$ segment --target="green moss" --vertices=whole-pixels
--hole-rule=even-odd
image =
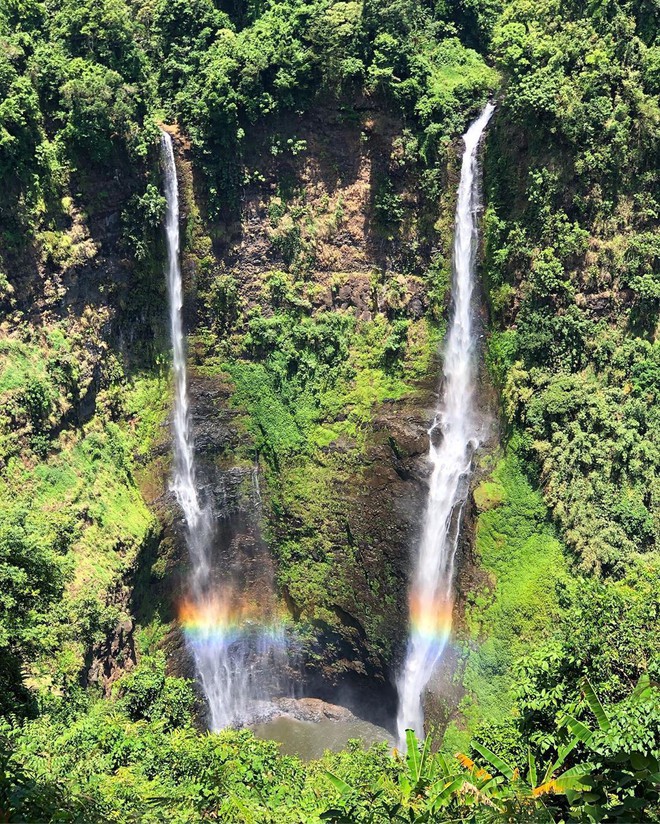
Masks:
[[[133,377],[125,393],[124,408],[130,423],[127,424],[136,453],[141,456],[147,456],[158,441],[162,438],[167,419],[171,409],[171,391],[169,371],[164,363],[159,363],[155,371],[141,373]]]
[[[132,567],[141,548],[156,529],[155,517],[150,513],[132,479],[131,441],[115,423],[102,424],[96,419],[79,438],[69,434],[62,437],[58,449],[46,460],[32,467],[13,458],[0,480],[0,517],[9,530],[21,529],[25,540],[40,545],[63,572],[65,585],[62,598],[48,616],[35,616],[31,635],[36,652],[31,664],[32,686],[76,682],[89,644],[115,626],[117,610],[108,604],[108,592],[121,582]]]
[[[504,488],[499,484],[491,480],[482,482],[473,492],[474,501],[479,511],[484,512],[502,503],[504,499]]]
[[[460,719],[447,730],[446,746],[460,748],[466,745],[478,724],[486,718],[493,723],[503,722],[515,712],[516,664],[525,654],[555,635],[561,616],[557,586],[569,578],[568,560],[551,524],[541,492],[531,486],[512,448],[498,461],[489,480],[481,484],[474,493],[480,510],[475,534],[477,561],[491,581],[485,588],[469,594],[466,614],[465,667],[463,678],[466,695],[460,706]]]

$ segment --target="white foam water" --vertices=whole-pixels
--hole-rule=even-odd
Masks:
[[[183,626],[187,644],[192,651],[199,680],[208,704],[209,725],[212,730],[249,723],[253,708],[268,700],[275,673],[284,670],[286,654],[286,638],[281,624],[271,619],[264,621],[260,611],[245,602],[213,567],[215,524],[211,506],[200,498],[196,474],[195,454],[190,418],[185,338],[182,318],[183,294],[180,263],[179,198],[177,175],[172,138],[166,131],[161,132],[161,154],[166,202],[167,279],[175,393],[173,416],[173,462],[171,486],[184,517],[186,542],[190,559],[190,571]]]
[[[451,628],[454,568],[462,512],[468,493],[473,454],[480,440],[479,417],[475,402],[476,378],[476,346],[472,304],[478,243],[478,216],[480,209],[480,188],[478,150],[481,137],[494,111],[494,105],[488,104],[463,137],[464,147],[456,211],[453,253],[453,310],[444,350],[443,382],[444,386],[442,401],[429,432],[429,461],[432,468],[422,534],[418,547],[409,596],[410,614],[410,633],[404,665],[398,681],[399,703],[397,729],[400,744],[405,745],[405,729],[413,729],[420,738],[424,733],[423,694],[448,641]]]

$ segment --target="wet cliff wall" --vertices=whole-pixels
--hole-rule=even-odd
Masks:
[[[191,395],[196,442],[206,486],[225,530],[216,548],[228,570],[242,557],[244,570],[255,567],[249,591],[271,579],[301,650],[300,684],[321,695],[337,694],[337,688],[391,690],[392,672],[404,643],[409,558],[425,503],[426,433],[437,400],[438,352],[446,312],[457,154],[450,150],[431,191],[425,189],[405,125],[382,108],[361,101],[361,105],[319,108],[302,117],[282,119],[272,133],[254,136],[246,153],[247,179],[238,220],[210,221],[184,135],[177,139],[185,231],[184,267],[190,328]]]

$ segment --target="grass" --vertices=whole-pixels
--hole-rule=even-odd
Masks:
[[[0,340],[0,393],[21,389],[30,380],[47,380],[46,366],[39,346],[30,345],[14,339]]]

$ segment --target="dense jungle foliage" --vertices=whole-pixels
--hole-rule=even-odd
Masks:
[[[660,200],[660,12],[654,0],[446,0],[242,2],[238,0],[0,0],[0,740],[0,819],[10,821],[436,822],[449,821],[660,821],[660,753],[660,411]],[[354,477],[357,452],[366,449],[375,405],[411,396],[434,371],[445,310],[457,137],[491,94],[499,100],[485,148],[483,290],[490,315],[483,355],[500,401],[501,444],[482,457],[475,497],[474,555],[484,579],[462,595],[466,613],[455,638],[463,698],[444,729],[401,756],[356,745],[307,765],[243,731],[206,735],[195,727],[196,699],[191,683],[166,669],[171,609],[164,592],[175,558],[145,497],[168,467],[161,450],[170,397],[160,234],[162,216],[157,123],[177,123],[196,178],[184,193],[186,249],[195,262],[199,304],[190,354],[201,373],[226,375],[246,430],[240,460],[262,459],[269,491],[266,533],[278,563],[278,582],[299,607],[338,633],[333,597],[359,601],[376,660],[392,654],[385,629],[397,582],[356,595],[347,569],[362,559],[351,534],[331,535],[331,481]],[[310,148],[295,123],[325,106],[371,141],[360,112],[377,107],[402,126],[388,162],[368,183],[369,236],[388,264],[366,279],[380,309],[372,318],[317,307],[323,240],[345,231],[348,205],[335,195],[323,202],[282,176],[269,198],[267,233],[277,264],[244,287],[235,271],[214,261],[218,245],[229,243],[248,191],[271,180],[270,161],[294,165]],[[127,646],[103,691],[89,670],[118,625],[136,636]],[[347,277],[333,269],[331,288],[339,295]],[[417,293],[426,295],[422,313],[406,308]]]

